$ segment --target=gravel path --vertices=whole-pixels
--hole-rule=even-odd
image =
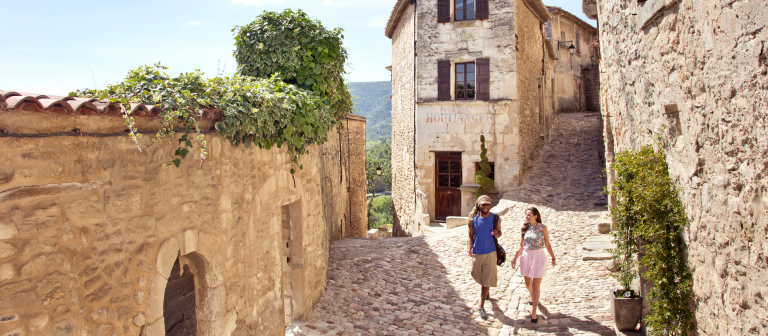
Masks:
[[[531,323],[528,295],[519,272],[507,263],[498,269],[499,287],[491,289],[491,300],[484,306],[490,317],[485,321],[471,308],[479,306],[479,287],[470,276],[472,260],[466,253],[466,227],[439,231],[423,237],[376,239],[350,239],[333,243],[327,291],[311,313],[308,321],[295,323],[286,334],[301,335],[499,335],[521,334],[552,335],[614,335],[609,309],[608,293],[613,281],[602,261],[581,261],[586,251],[581,247],[588,236],[598,235],[594,222],[605,214],[598,151],[601,133],[598,113],[577,113],[557,116],[549,142],[520,187],[505,193],[503,203],[508,209],[502,217],[504,235],[499,242],[513,255],[519,243],[519,232],[525,209],[536,205],[550,230],[551,241],[560,265],[549,269],[542,285],[542,297],[538,324]]]

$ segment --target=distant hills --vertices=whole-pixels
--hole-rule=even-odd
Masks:
[[[390,97],[391,93],[391,81],[381,81],[377,82],[348,82],[354,104],[355,114],[366,117],[366,140],[384,142],[391,138],[391,110],[392,106]]]

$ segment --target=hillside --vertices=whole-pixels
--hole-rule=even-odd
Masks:
[[[379,82],[350,82],[349,86],[353,99],[355,114],[361,115],[366,117],[366,141],[379,141],[383,142],[391,138],[391,101],[389,97],[391,94],[391,81],[381,81]]]

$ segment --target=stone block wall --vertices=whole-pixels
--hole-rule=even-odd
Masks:
[[[437,62],[441,60],[450,60],[452,64],[466,62],[472,62],[479,58],[490,58],[490,96],[491,100],[502,99],[517,99],[515,36],[515,20],[512,0],[489,1],[489,20],[454,21],[453,16],[450,23],[437,23],[437,0],[424,0],[418,2],[417,78],[418,102],[434,102],[438,99],[437,79],[438,73]],[[454,83],[455,74],[452,70],[451,83]],[[453,84],[451,97],[455,97]]]
[[[600,75],[599,66],[596,64],[583,68],[582,73],[582,78],[584,86],[585,106],[586,111],[600,111]]]
[[[171,158],[177,142],[168,140],[152,144],[148,135],[141,140],[142,151],[125,135],[104,137],[78,136],[17,137],[16,133],[32,134],[68,132],[77,127],[83,134],[123,132],[122,117],[69,115],[20,111],[0,111],[0,128],[10,133],[0,139],[0,157],[3,163],[0,184],[0,335],[165,335],[164,298],[172,267],[177,260],[194,274],[196,316],[198,335],[283,335],[288,310],[296,320],[306,316],[325,290],[329,244],[336,226],[350,210],[348,204],[366,193],[355,179],[346,182],[338,176],[366,173],[342,169],[338,133],[331,133],[329,143],[313,148],[301,159],[304,169],[290,175],[292,161],[285,149],[260,150],[256,148],[235,147],[216,134],[207,134],[211,156],[201,163],[199,154],[190,154],[180,167],[161,168]],[[157,121],[150,118],[139,118],[139,129],[150,131]],[[351,222],[346,230],[353,232],[363,224]],[[353,157],[348,169],[359,170]],[[349,129],[360,128],[353,121]],[[354,143],[352,153],[362,144]],[[355,135],[347,141],[360,141]],[[288,236],[289,248],[283,248]]]
[[[414,47],[416,39],[415,30],[415,7],[420,5],[403,3],[398,5],[405,6],[392,38],[392,128],[392,173],[393,221],[393,235],[402,236],[423,235],[426,224],[417,214],[422,212],[423,207],[417,204],[416,186],[415,155],[414,151],[416,127],[415,120],[416,116],[415,95],[415,52]]]
[[[690,227],[685,236],[688,247],[688,261],[694,277],[694,309],[697,333],[704,335],[768,334],[768,281],[768,202],[764,199],[768,188],[768,47],[768,4],[764,1],[673,1],[649,0],[640,4],[633,1],[601,0],[597,2],[601,52],[601,107],[605,127],[606,159],[610,164],[616,152],[654,143],[657,136],[661,136],[669,167],[690,221]]]
[[[539,154],[539,149],[543,146],[545,138],[541,136],[540,121],[552,117],[547,115],[547,110],[550,105],[545,99],[545,81],[543,67],[547,56],[545,51],[543,29],[542,24],[539,20],[525,5],[522,0],[515,0],[515,15],[517,43],[517,79],[518,95],[517,104],[518,108],[519,132],[518,150],[520,167],[523,177],[526,170],[532,168],[533,161]]]

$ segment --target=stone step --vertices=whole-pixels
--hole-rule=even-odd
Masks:
[[[609,235],[598,235],[596,236],[590,236],[586,238],[586,242],[610,242],[614,239]]]
[[[583,249],[589,251],[607,251],[615,247],[615,246],[612,242],[596,241],[591,242],[587,242],[583,244]]]
[[[612,254],[608,252],[598,251],[594,251],[584,254],[584,255],[582,259],[584,261],[591,261],[608,260],[612,259]]]
[[[467,217],[450,216],[446,218],[446,228],[450,230],[451,229],[462,226],[467,226],[468,217]]]
[[[612,223],[611,219],[598,219],[595,223],[597,229],[601,234],[605,234],[610,232],[611,230],[612,232]]]

